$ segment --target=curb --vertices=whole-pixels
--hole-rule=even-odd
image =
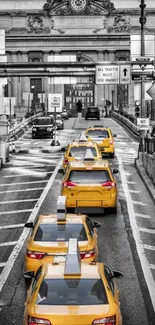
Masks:
[[[138,173],[147,189],[147,190],[149,193],[154,203],[155,203],[155,186],[154,186],[152,181],[147,174],[144,168],[140,159],[136,158],[135,161],[135,166],[137,170]]]

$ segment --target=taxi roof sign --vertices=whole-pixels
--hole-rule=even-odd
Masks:
[[[84,157],[83,161],[95,161],[94,156],[91,150],[91,149],[88,148],[86,151],[86,153]]]
[[[66,196],[58,196],[57,205],[57,221],[61,221],[66,220]]]
[[[86,134],[81,134],[80,139],[79,137],[79,142],[87,142],[88,141],[85,135]]]
[[[70,238],[69,241],[68,246],[68,250],[66,258],[64,274],[65,276],[72,275],[81,275],[81,260],[79,248],[77,238]]]

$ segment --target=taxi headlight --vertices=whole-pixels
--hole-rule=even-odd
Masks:
[[[47,131],[50,132],[52,131],[52,128],[48,127],[50,128],[47,128]]]
[[[35,131],[36,133],[37,130],[35,126],[32,130],[33,131]]]

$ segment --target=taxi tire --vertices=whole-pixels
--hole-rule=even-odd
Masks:
[[[110,158],[114,158],[115,157],[115,153],[111,153],[110,156]]]
[[[117,207],[113,207],[112,209],[111,207],[111,213],[113,214],[117,214]]]

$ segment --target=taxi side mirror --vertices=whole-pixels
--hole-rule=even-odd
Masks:
[[[34,276],[34,271],[26,271],[28,272],[24,272],[24,277],[25,279],[29,279],[29,280],[33,278]]]
[[[117,134],[113,134],[113,137],[117,137]]]
[[[34,227],[33,222],[29,222],[25,224],[25,227],[28,228],[33,228]]]
[[[64,174],[64,172],[63,168],[61,168],[57,171],[59,172],[57,173]]]
[[[65,152],[67,148],[68,147],[63,147],[62,146],[61,151]]]
[[[94,221],[93,223],[93,227],[96,228],[97,228],[101,227],[101,223]]]
[[[116,168],[113,169],[113,174],[119,173],[119,170]]]
[[[113,275],[112,278],[122,278],[123,277],[123,273],[122,273],[118,271],[113,271]]]

